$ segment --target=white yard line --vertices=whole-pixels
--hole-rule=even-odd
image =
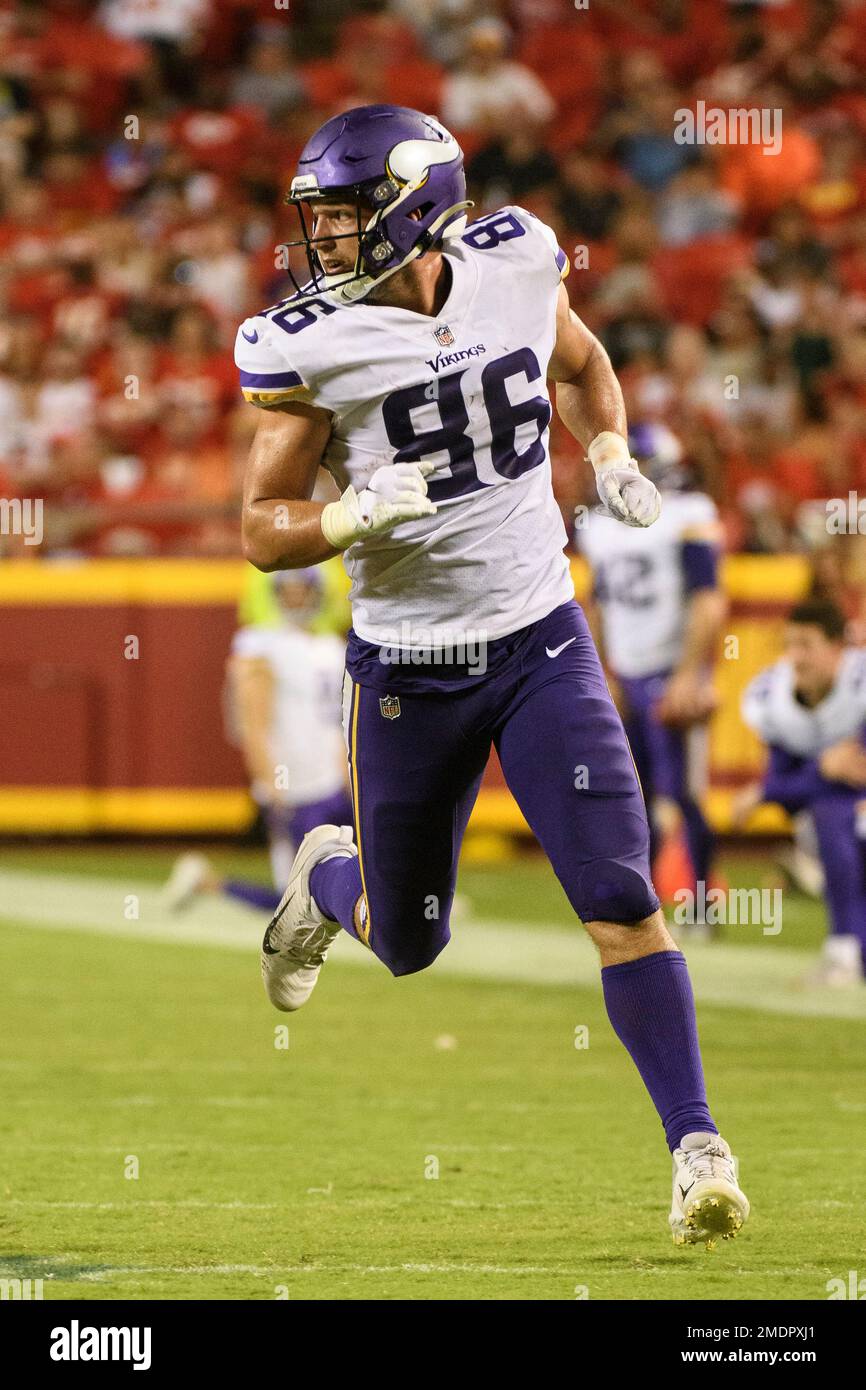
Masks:
[[[264,917],[223,898],[201,900],[181,915],[168,914],[154,885],[119,879],[108,880],[76,875],[42,875],[21,871],[0,871],[0,920],[50,930],[91,932],[163,945],[204,946],[248,952],[254,972]],[[687,944],[685,948],[697,999],[717,1005],[790,1015],[866,1019],[866,987],[853,990],[801,989],[798,983],[814,961],[812,953],[783,946],[784,935],[754,946]],[[600,986],[596,952],[577,923],[573,931],[557,923],[519,925],[516,921],[474,920],[457,927],[451,943],[433,967],[437,974],[535,986]],[[344,934],[335,941],[329,961],[361,968],[383,968],[372,955]]]
[[[287,1206],[273,1203],[248,1203],[239,1201],[221,1202],[211,1202],[193,1199],[135,1199],[123,1202],[68,1201],[44,1199],[6,1199],[2,1201],[2,1208],[52,1209],[124,1211],[143,1208],[189,1208],[213,1210],[286,1210]]]
[[[83,1280],[101,1282],[119,1275],[200,1275],[204,1276],[242,1274],[273,1277],[279,1282],[287,1276],[313,1274],[404,1274],[409,1273],[432,1274],[551,1275],[567,1278],[572,1278],[572,1269],[523,1265],[492,1265],[465,1263],[405,1263],[382,1266],[347,1263],[312,1263],[299,1265],[261,1266],[244,1264],[132,1266],[110,1268],[74,1276],[76,1282]],[[53,1277],[56,1281],[64,1279],[62,1269],[56,1267]]]

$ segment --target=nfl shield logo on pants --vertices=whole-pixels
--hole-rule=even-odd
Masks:
[[[389,695],[380,698],[380,710],[383,717],[389,720],[394,720],[400,716],[401,711],[399,698]]]
[[[434,335],[440,346],[447,347],[453,345],[455,341],[455,337],[450,329],[447,325],[438,326],[434,331]]]

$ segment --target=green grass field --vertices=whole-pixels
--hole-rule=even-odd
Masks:
[[[821,908],[791,895],[779,938],[728,935],[721,945],[691,948],[711,1100],[717,1121],[738,1152],[754,1215],[740,1238],[713,1251],[673,1248],[667,1229],[671,1169],[659,1122],[607,1021],[592,959],[546,866],[529,860],[461,875],[473,913],[432,971],[395,981],[353,942],[339,942],[308,1008],[290,1017],[270,1010],[258,979],[259,919],[229,906],[198,906],[179,924],[162,915],[155,892],[171,857],[153,850],[9,851],[0,872],[0,969],[4,983],[2,1071],[3,1182],[0,1276],[43,1278],[45,1298],[378,1299],[598,1299],[825,1299],[827,1281],[864,1266],[866,1000],[798,991],[796,977],[823,933]],[[754,882],[764,867],[746,863],[730,869],[734,881]],[[260,855],[238,853],[225,861],[264,873]],[[575,1048],[577,1026],[588,1027],[588,1048]],[[141,915],[130,920],[127,894],[136,894]],[[275,1046],[285,1023],[289,1047]]]

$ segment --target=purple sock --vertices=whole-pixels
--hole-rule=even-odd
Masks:
[[[664,1125],[668,1145],[672,1152],[686,1134],[697,1132],[719,1133],[707,1105],[692,989],[685,958],[680,951],[665,951],[601,969],[605,1003],[612,1027],[634,1061]]]
[[[249,906],[261,909],[273,914],[278,906],[281,899],[282,894],[269,887],[246,880],[226,880],[223,884],[223,891],[225,895],[241,901]]]
[[[310,889],[315,902],[325,917],[337,922],[352,936],[356,937],[354,925],[354,908],[363,891],[358,858],[338,855],[315,865],[310,874]]]

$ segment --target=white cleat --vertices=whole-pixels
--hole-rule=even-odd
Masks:
[[[702,1132],[695,1132],[685,1136],[673,1155],[673,1192],[671,1213],[669,1217],[674,1243],[678,1245],[704,1243],[709,1250],[714,1249],[718,1237],[726,1240],[735,1237],[748,1217],[750,1208],[748,1200],[738,1185],[738,1162],[721,1136]]]
[[[197,853],[187,853],[182,855],[175,861],[170,875],[163,889],[163,900],[167,908],[173,912],[179,912],[189,907],[197,896],[205,890],[215,873],[213,866],[205,856]]]
[[[807,987],[841,989],[860,988],[864,980],[860,940],[856,935],[833,934],[825,939],[820,961],[812,971],[804,977],[803,984]]]
[[[315,865],[335,856],[356,857],[358,852],[352,841],[353,829],[347,826],[322,825],[309,832],[303,839],[293,863],[286,890],[277,910],[264,935],[261,956],[261,969],[266,992],[271,1003],[281,1011],[295,1011],[304,1004],[312,992],[329,947],[341,930],[340,924],[325,918],[313,899],[310,890],[310,872]]]

